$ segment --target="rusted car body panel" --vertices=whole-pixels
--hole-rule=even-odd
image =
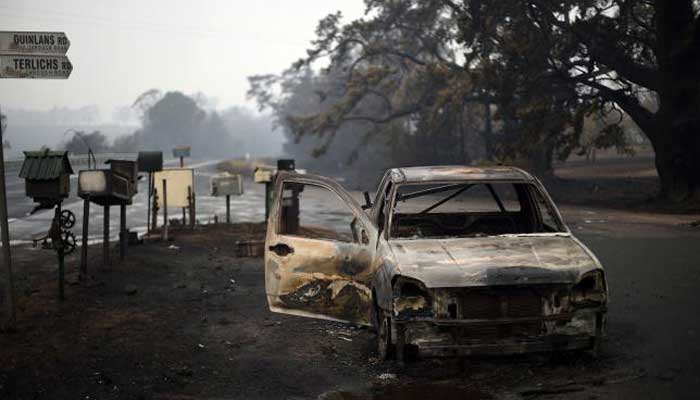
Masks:
[[[390,240],[389,245],[399,265],[398,274],[420,280],[426,287],[450,287],[575,282],[579,276],[591,269],[591,258],[569,234],[541,234],[539,235],[521,235],[473,238],[454,238],[439,240],[430,239],[422,240]]]
[[[407,345],[416,346],[420,354],[441,356],[480,354],[504,354],[587,348],[597,345],[604,332],[608,290],[601,264],[562,222],[559,231],[474,237],[414,239],[391,238],[384,226],[391,226],[396,187],[410,182],[517,182],[532,185],[542,193],[549,211],[561,221],[561,217],[540,182],[522,170],[506,167],[482,168],[448,166],[394,169],[387,172],[379,189],[372,209],[366,214],[353,198],[332,180],[320,176],[283,173],[277,178],[278,194],[284,182],[298,182],[323,186],[337,193],[352,209],[359,226],[367,235],[366,242],[344,243],[278,235],[282,202],[279,194],[269,219],[266,247],[282,243],[295,249],[293,255],[281,256],[266,250],[266,287],[271,311],[364,324],[376,323],[371,317],[382,314],[392,319],[392,337],[400,350]],[[389,211],[385,225],[377,217],[380,206]]]
[[[284,244],[294,250],[293,254],[282,256],[270,251],[265,252],[266,275],[266,288],[269,306],[272,311],[304,316],[368,325],[371,305],[371,284],[374,273],[372,266],[374,251],[372,244],[376,244],[376,233],[370,234],[374,243],[361,244],[322,240],[278,234],[281,220],[281,190],[283,182],[293,182],[318,185],[334,192],[350,205],[357,219],[363,222],[363,226],[371,228],[371,224],[359,205],[335,182],[327,178],[289,173],[281,173],[276,183],[277,198],[269,216],[266,240],[266,250],[273,244]]]

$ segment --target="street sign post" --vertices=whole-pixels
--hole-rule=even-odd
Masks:
[[[67,79],[70,75],[72,71],[72,65],[66,56],[44,55],[4,54],[0,56],[0,78],[21,78],[44,79]]]
[[[59,32],[22,32],[0,31],[0,53],[5,54],[43,54],[64,55],[70,47],[70,42],[65,33]]]
[[[173,157],[179,157],[180,163],[180,168],[184,168],[184,157],[190,157],[191,147],[189,146],[179,146],[174,148],[173,149]],[[182,221],[183,227],[186,223],[186,209],[182,207]]]
[[[65,55],[71,45],[65,33],[57,32],[13,31],[0,31],[0,78],[43,79],[67,79],[72,71],[72,65]],[[0,228],[1,232],[3,263],[6,274],[7,292],[7,313],[4,323],[5,327],[13,327],[15,320],[15,307],[10,247],[9,238],[4,164],[3,160],[4,150],[2,143],[2,129],[0,126]],[[63,260],[61,256],[60,265]]]
[[[14,327],[16,321],[15,298],[15,294],[11,261],[8,215],[7,213],[6,190],[5,180],[4,161],[3,129],[1,119],[0,122],[0,224],[3,260],[5,276],[5,296],[6,314],[0,324],[0,329],[6,329]],[[2,114],[0,109],[0,116]]]

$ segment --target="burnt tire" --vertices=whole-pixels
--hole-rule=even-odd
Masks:
[[[383,361],[390,360],[394,358],[394,347],[392,341],[391,333],[392,329],[391,324],[391,318],[387,316],[380,310],[375,310],[377,318],[377,322],[376,337],[378,358]]]
[[[588,356],[595,360],[599,359],[601,354],[601,349],[602,339],[600,336],[596,336],[591,339],[591,344],[588,350],[587,351]]]

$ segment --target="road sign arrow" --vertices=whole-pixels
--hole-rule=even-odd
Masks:
[[[70,46],[70,42],[65,33],[59,32],[5,31],[0,31],[0,54],[40,54],[65,55]]]
[[[0,78],[23,78],[46,79],[66,79],[70,76],[72,69],[72,65],[67,57],[63,56],[52,56],[48,55],[44,56],[17,54],[11,55],[0,55]]]

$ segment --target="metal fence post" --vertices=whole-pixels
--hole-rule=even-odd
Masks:
[[[163,229],[163,235],[162,237],[164,241],[168,241],[168,227],[167,204],[167,181],[168,180],[164,179],[162,180],[163,186],[163,214],[164,218]]]
[[[227,224],[229,224],[231,223],[230,216],[230,195],[226,195],[226,220]]]
[[[150,171],[148,174],[148,181],[147,204],[147,230],[146,235],[150,234],[151,228],[151,200],[153,181],[152,174]]]
[[[191,186],[188,186],[188,193],[189,213],[190,221],[189,221],[191,229],[192,228],[194,228],[195,222],[195,195],[193,190]]]
[[[127,243],[126,220],[126,205],[121,203],[120,208],[120,231],[119,235],[120,241],[120,260],[124,260],[126,254],[127,248]]]
[[[81,255],[81,262],[79,274],[79,280],[84,282],[87,278],[87,266],[88,246],[89,224],[90,201],[89,198],[84,199],[83,216],[82,238]]]
[[[52,242],[56,241],[58,238],[57,243],[52,244],[57,248],[59,266],[58,264],[58,278],[59,294],[59,298],[62,302],[65,298],[64,291],[64,285],[65,281],[64,277],[65,273],[64,268],[64,258],[65,256],[61,231],[61,205],[60,203],[55,207],[54,225],[58,232],[56,232],[56,237],[52,238]]]
[[[109,251],[109,247],[110,219],[110,207],[111,206],[107,205],[103,207],[104,211],[103,232],[103,265],[107,267],[110,263]]]

